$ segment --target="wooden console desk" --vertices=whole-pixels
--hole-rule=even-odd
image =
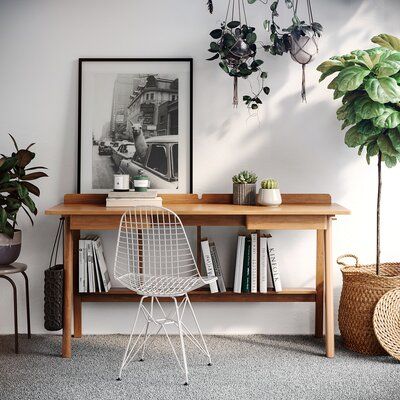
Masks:
[[[266,230],[315,230],[317,247],[316,278],[315,288],[286,289],[278,293],[271,291],[266,294],[258,293],[233,293],[232,289],[224,293],[213,294],[203,289],[192,292],[190,296],[192,301],[209,302],[315,302],[315,337],[323,337],[324,305],[325,303],[325,341],[327,357],[334,357],[334,315],[331,270],[331,260],[332,220],[336,215],[349,214],[349,210],[339,205],[331,203],[331,196],[324,194],[282,194],[283,204],[278,207],[246,206],[232,205],[232,194],[204,194],[200,200],[196,194],[182,195],[163,195],[163,205],[178,214],[185,226],[197,226],[197,259],[200,266],[201,255],[200,244],[202,226],[241,226],[253,231]],[[105,194],[65,194],[63,203],[46,210],[46,215],[57,215],[65,217],[64,261],[64,309],[62,357],[71,358],[71,344],[72,310],[74,317],[74,337],[79,338],[82,334],[82,302],[116,302],[137,301],[140,297],[127,289],[112,289],[106,293],[79,293],[77,288],[78,274],[78,242],[81,230],[103,230],[118,229],[121,216],[125,210],[105,207]]]

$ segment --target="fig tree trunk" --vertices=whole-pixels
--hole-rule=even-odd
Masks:
[[[377,197],[376,230],[376,274],[379,275],[380,259],[380,212],[381,200],[382,178],[381,174],[382,158],[382,154],[379,150],[378,157],[378,192]]]

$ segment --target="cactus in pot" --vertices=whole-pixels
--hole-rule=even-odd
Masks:
[[[282,202],[281,194],[280,193],[278,181],[274,179],[266,179],[261,182],[261,187],[259,192],[258,201],[259,205],[272,206],[279,206]]]
[[[244,170],[235,175],[232,177],[233,187],[233,204],[242,205],[256,205],[256,183],[258,178],[256,174],[246,170]]]

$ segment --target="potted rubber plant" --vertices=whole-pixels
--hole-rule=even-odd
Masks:
[[[334,99],[341,99],[342,104],[336,112],[338,119],[342,121],[342,129],[347,129],[343,140],[348,147],[358,148],[358,155],[365,154],[368,165],[374,156],[377,161],[377,196],[376,219],[376,259],[374,264],[360,265],[357,257],[350,255],[338,258],[338,263],[342,265],[343,285],[339,308],[339,326],[345,346],[355,351],[366,354],[380,354],[384,352],[375,337],[373,329],[373,311],[378,300],[387,291],[400,286],[400,263],[381,263],[380,254],[380,221],[382,178],[382,164],[392,169],[400,160],[400,39],[386,34],[381,34],[372,38],[372,42],[380,46],[364,50],[356,50],[348,54],[333,57],[319,65],[317,69],[321,73],[320,82],[329,76],[336,75],[327,87],[332,90]],[[356,265],[349,265],[343,260],[350,256]]]
[[[258,200],[258,204],[266,206],[279,206],[282,202],[278,181],[274,179],[266,179],[261,181],[261,187],[259,191]]]
[[[47,174],[42,171],[46,167],[29,167],[29,165],[36,155],[30,149],[34,144],[29,145],[26,149],[19,149],[15,139],[10,135],[15,147],[15,151],[9,156],[2,155],[0,159],[0,265],[6,265],[15,261],[18,257],[20,253],[22,236],[21,232],[17,227],[17,216],[22,209],[33,224],[32,215],[37,215],[37,208],[31,196],[40,196],[40,189],[31,182],[41,177],[47,177]]]
[[[233,187],[233,204],[240,205],[256,205],[256,183],[258,178],[256,174],[246,170],[244,170],[235,175],[232,177]]]

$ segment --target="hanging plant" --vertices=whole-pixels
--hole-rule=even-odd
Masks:
[[[292,59],[302,65],[302,85],[301,96],[303,101],[306,101],[305,74],[305,66],[312,61],[314,57],[318,52],[318,47],[317,40],[321,35],[323,28],[321,24],[314,21],[311,4],[311,0],[306,0],[307,9],[309,22],[307,23],[298,17],[298,5],[299,1],[285,0],[287,8],[293,10],[292,23],[289,27],[281,29],[275,19],[279,17],[278,10],[280,0],[274,0],[270,6],[271,18],[264,21],[263,25],[266,30],[270,32],[270,37],[271,44],[263,46],[264,50],[273,55],[282,55],[285,53],[290,53]],[[248,0],[249,3],[253,3],[257,0]],[[259,0],[265,4],[265,1]]]
[[[213,12],[213,1],[211,0],[207,0],[207,7],[210,14],[214,13]]]
[[[215,40],[210,43],[209,51],[216,54],[207,59],[211,61],[219,59],[219,65],[223,71],[234,79],[233,102],[234,107],[238,105],[238,78],[248,79],[253,74],[257,75],[259,88],[254,92],[251,88],[252,94],[243,96],[243,100],[249,108],[256,110],[262,102],[259,96],[263,93],[268,95],[270,90],[264,83],[268,74],[259,67],[263,64],[263,60],[257,58],[257,48],[256,44],[257,36],[255,32],[255,28],[248,25],[244,9],[243,0],[237,0],[238,20],[234,20],[234,8],[235,0],[232,4],[232,9],[230,9],[231,1],[229,3],[226,17],[220,28],[210,32],[210,36]],[[227,22],[228,13],[231,11],[232,15],[232,20]],[[245,21],[242,25],[241,19],[242,11]]]

